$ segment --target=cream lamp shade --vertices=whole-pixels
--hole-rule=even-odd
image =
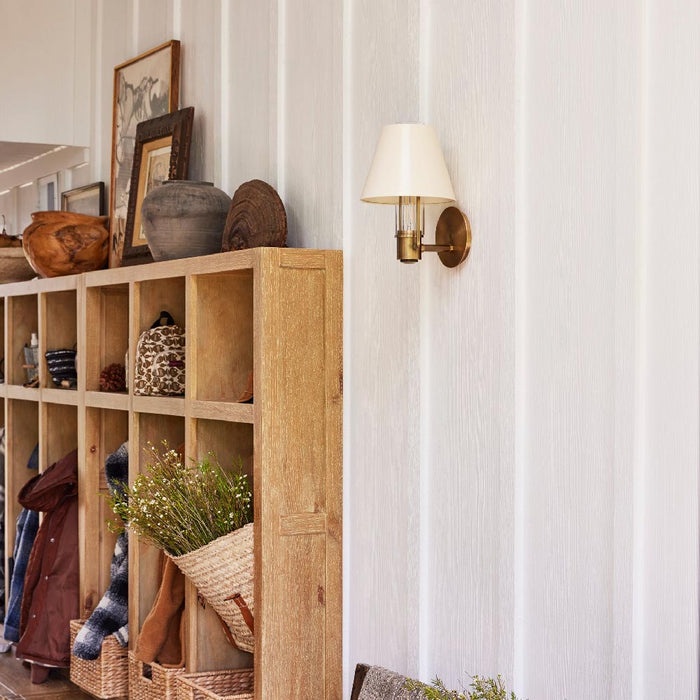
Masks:
[[[363,189],[361,199],[366,202],[385,204],[399,204],[399,197],[421,197],[421,204],[433,204],[451,202],[456,199],[436,132],[432,126],[415,123],[385,125],[383,128],[375,152],[372,164]]]

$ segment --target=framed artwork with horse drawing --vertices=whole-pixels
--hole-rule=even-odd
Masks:
[[[110,197],[110,238],[109,267],[120,267],[123,252],[137,127],[138,123],[176,111],[179,104],[180,41],[173,40],[154,48],[139,56],[117,66],[114,71],[114,86]]]

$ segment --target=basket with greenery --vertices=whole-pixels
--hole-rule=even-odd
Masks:
[[[240,457],[234,461],[233,470],[225,470],[212,452],[203,460],[192,460],[188,463],[164,442],[162,452],[149,443],[146,452],[148,457],[145,471],[136,478],[131,486],[114,492],[110,499],[110,505],[123,524],[141,539],[166,552],[195,586],[227,625],[237,646],[247,651],[253,651],[254,645],[252,618],[254,609],[253,586],[253,515],[252,496]]]
[[[500,675],[495,679],[474,675],[468,689],[464,693],[447,689],[442,680],[435,678],[430,685],[410,679],[406,682],[406,689],[421,691],[426,700],[518,700],[514,692],[508,692]]]

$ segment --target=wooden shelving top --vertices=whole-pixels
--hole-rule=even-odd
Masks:
[[[117,268],[86,273],[85,278],[87,287],[120,284],[126,282],[137,282],[162,278],[168,278],[196,274],[207,274],[237,270],[252,269],[260,255],[266,255],[265,249],[252,249],[254,250],[236,251],[192,258],[187,258],[122,268]]]
[[[79,279],[81,275],[67,275],[67,276],[48,278],[35,278],[27,281],[10,283],[0,285],[0,289],[3,296],[17,296],[69,290],[73,290],[77,289]]]

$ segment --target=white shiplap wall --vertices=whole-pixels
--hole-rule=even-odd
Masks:
[[[419,119],[419,39],[420,3],[416,0],[346,2],[344,143],[345,209],[345,410],[345,542],[346,626],[345,653],[348,677],[357,661],[364,660],[408,673],[415,672],[419,664],[420,562],[420,374],[419,370],[420,322],[419,268],[394,264],[393,208],[369,205],[358,200],[382,124]]]
[[[681,1],[648,0],[645,27],[646,62],[645,81],[644,183],[642,209],[644,220],[643,252],[644,258],[643,276],[645,313],[641,340],[644,356],[638,384],[644,396],[640,426],[640,478],[642,482],[638,535],[641,545],[638,567],[644,633],[639,643],[638,674],[647,697],[698,698],[698,553],[699,373],[698,360],[700,307],[699,303],[700,155],[700,5]]]
[[[595,0],[472,2],[445,0],[75,0],[92,22],[91,163],[77,178],[109,180],[112,66],[171,37],[183,41],[182,104],[197,107],[191,177],[213,180],[231,194],[242,181],[260,176],[279,188],[288,210],[291,244],[345,250],[345,656],[347,697],[355,662],[369,662],[459,685],[471,673],[502,674],[531,700],[696,698],[698,694],[698,515],[700,283],[698,236],[700,213],[700,9],[682,0]],[[432,255],[413,268],[395,263],[391,209],[359,203],[359,195],[382,123],[429,120],[439,132],[460,205],[470,215],[476,239],[469,261],[458,270],[443,269]]]
[[[429,254],[421,265],[423,416],[424,429],[421,472],[428,497],[421,520],[424,550],[421,565],[425,583],[421,603],[427,613],[428,633],[423,639],[422,673],[429,678],[436,673],[454,683],[467,682],[467,674],[510,675],[513,664],[514,440],[514,234],[514,75],[515,71],[514,2],[462,3],[441,0],[423,4],[424,51],[422,118],[436,126],[460,206],[467,212],[475,233],[474,246],[465,266],[450,271]]]
[[[631,526],[632,518],[631,443],[634,409],[634,279],[639,181],[639,68],[637,48],[642,29],[635,3],[566,2],[554,12],[550,2],[530,0],[523,16],[527,61],[521,90],[525,100],[517,127],[522,146],[522,210],[518,214],[527,231],[525,258],[522,262],[524,305],[522,382],[527,385],[522,406],[524,569],[521,573],[523,627],[520,631],[522,648],[521,691],[534,698],[630,698],[630,605],[632,597]],[[618,678],[616,664],[622,664],[627,671]]]

